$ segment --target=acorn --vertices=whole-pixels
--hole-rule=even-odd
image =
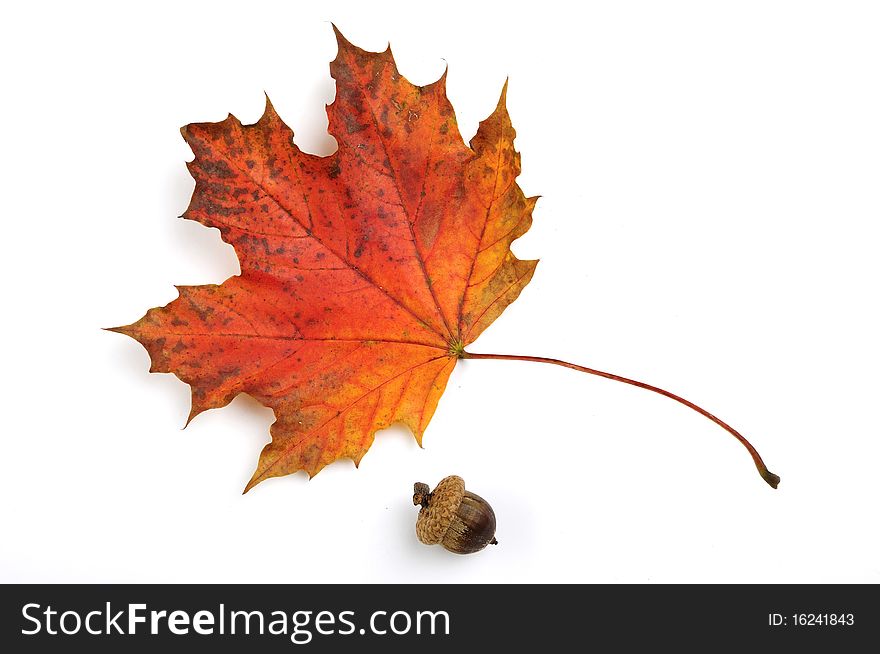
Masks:
[[[416,525],[416,533],[419,540],[426,545],[442,544],[445,549],[456,554],[466,554],[480,551],[490,544],[498,544],[495,538],[496,520],[492,507],[480,496],[465,490],[465,484],[463,478],[452,475],[440,481],[432,492],[428,485],[420,482],[414,484],[413,505],[421,505]]]

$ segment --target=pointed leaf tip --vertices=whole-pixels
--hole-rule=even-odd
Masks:
[[[337,42],[337,44],[340,50],[344,47],[354,47],[352,43],[346,38],[340,30],[334,23],[330,23],[334,32]]]
[[[280,119],[267,92],[264,89],[264,95],[265,101],[263,113],[258,122],[259,123],[266,123],[270,124]]]
[[[259,472],[259,466],[254,472],[252,476],[245,486],[242,492],[243,495],[246,494],[256,486],[262,481],[264,481],[264,477],[262,477],[262,473]]]
[[[441,97],[446,98],[446,93],[448,72],[449,68],[448,61],[444,60],[444,69],[442,73],[438,79],[434,82],[427,86],[435,87],[441,91]]]
[[[199,408],[192,406],[190,411],[185,422],[185,423],[181,429],[184,430],[189,426],[194,418],[204,411],[204,409]]]
[[[506,77],[500,95],[498,103],[498,107],[506,107],[507,91],[508,91],[509,77]]]
[[[131,338],[137,340],[134,334],[137,332],[135,330],[137,322],[133,324],[109,328],[100,328],[105,331],[122,334]]]

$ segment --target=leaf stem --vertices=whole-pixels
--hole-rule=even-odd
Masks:
[[[780,477],[770,472],[764,463],[760,455],[747,439],[735,429],[711,413],[686,399],[660,388],[649,384],[610,373],[551,358],[520,355],[486,354],[463,352],[460,358],[471,359],[504,360],[526,361],[553,364],[624,383],[648,390],[672,399],[686,406],[714,422],[735,437],[749,452],[761,476],[765,482],[775,489],[780,481]]]

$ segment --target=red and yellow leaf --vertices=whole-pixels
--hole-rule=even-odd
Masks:
[[[399,74],[390,50],[372,54],[352,45],[337,32],[339,51],[330,68],[337,85],[337,98],[328,108],[330,132],[338,141],[338,151],[327,158],[304,153],[293,144],[293,134],[268,103],[260,121],[245,126],[232,116],[219,123],[190,124],[181,131],[196,157],[188,166],[197,184],[185,217],[216,228],[237,253],[242,272],[219,285],[178,287],[179,297],[165,307],[152,309],[136,324],[114,329],[140,341],[150,354],[153,372],[172,372],[192,387],[192,417],[208,409],[226,406],[238,393],[247,393],[274,410],[276,420],[248,489],[265,479],[304,470],[311,476],[336,459],[347,457],[358,463],[371,445],[375,432],[397,422],[406,423],[420,443],[460,353],[514,301],[533,275],[537,261],[518,261],[509,244],[528,230],[535,199],[525,197],[515,181],[521,167],[503,93],[493,114],[481,123],[469,147],[462,141],[445,88],[445,75],[429,86],[416,87]]]

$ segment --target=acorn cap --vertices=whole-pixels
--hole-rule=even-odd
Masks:
[[[416,523],[416,533],[419,540],[426,545],[438,544],[442,541],[459,508],[464,497],[465,489],[464,480],[460,477],[453,475],[447,477],[440,481],[432,493],[423,493],[428,488],[423,484],[415,484],[414,504],[422,504]]]

